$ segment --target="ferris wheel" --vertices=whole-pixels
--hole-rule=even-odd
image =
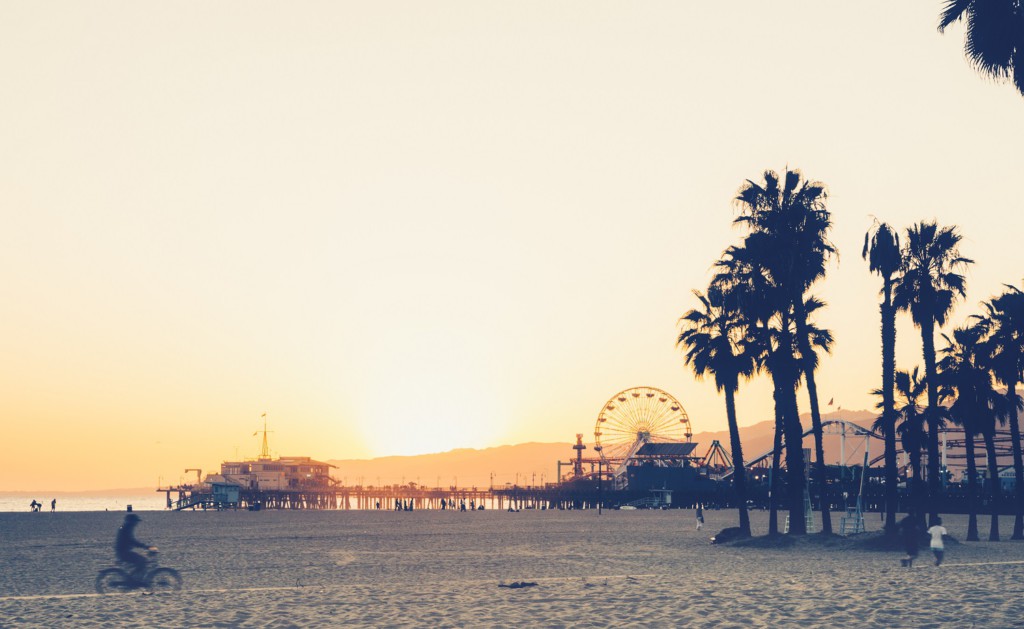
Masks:
[[[645,443],[677,443],[690,442],[692,435],[691,425],[686,411],[676,399],[665,391],[652,387],[636,387],[622,391],[608,400],[598,416],[595,428],[595,449],[605,461],[623,461]]]

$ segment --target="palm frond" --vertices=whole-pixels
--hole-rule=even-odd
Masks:
[[[965,13],[972,4],[974,0],[947,0],[940,14],[940,18],[938,28],[939,32],[941,33],[952,24],[962,19]]]

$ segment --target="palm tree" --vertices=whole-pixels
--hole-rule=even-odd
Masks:
[[[743,313],[747,321],[748,349],[755,358],[758,370],[766,372],[772,378],[776,425],[770,506],[769,535],[777,534],[776,499],[779,493],[776,489],[781,482],[778,459],[782,444],[785,443],[787,476],[785,505],[789,512],[790,532],[796,534],[805,533],[803,494],[804,487],[802,437],[796,394],[800,376],[793,339],[792,313],[779,286],[762,263],[766,253],[757,249],[762,241],[748,239],[744,246],[730,246],[715,265],[719,270],[711,283],[733,302],[733,307]]]
[[[763,173],[764,184],[748,180],[741,188],[736,199],[739,215],[734,222],[749,228],[743,246],[760,251],[759,264],[781,291],[791,315],[795,330],[792,336],[798,356],[797,367],[807,386],[815,445],[815,471],[821,491],[822,533],[832,533],[828,501],[825,497],[828,485],[823,449],[823,435],[815,376],[817,361],[812,345],[812,334],[805,305],[805,294],[814,283],[825,276],[827,264],[836,250],[828,237],[831,227],[831,215],[826,206],[827,194],[823,183],[805,180],[799,171],[787,169],[781,178],[776,172],[768,170]],[[791,450],[803,450],[799,418],[790,421],[787,433],[787,469]],[[797,480],[792,469],[789,474],[791,482]]]
[[[885,441],[884,465],[885,471],[886,531],[891,534],[896,533],[897,489],[897,479],[894,388],[895,368],[896,311],[892,299],[893,286],[902,262],[898,233],[887,224],[877,222],[866,234],[862,257],[868,261],[870,270],[883,278],[882,294],[883,300],[880,306],[881,318],[882,365],[882,419],[880,427]]]
[[[984,335],[990,330],[983,322],[971,327],[954,331],[963,333],[960,338],[955,337],[957,343],[964,345],[965,349],[971,352],[976,372],[975,397],[977,424],[985,445],[990,497],[992,508],[989,541],[999,541],[1000,537],[998,519],[1002,501],[1002,486],[999,474],[997,454],[995,447],[995,437],[998,425],[1004,424],[1010,413],[1010,408],[1017,405],[996,390],[993,368],[993,345],[983,340]]]
[[[912,372],[897,371],[894,378],[895,388],[902,402],[895,410],[895,416],[898,421],[896,428],[904,451],[908,454],[912,477],[907,483],[909,496],[908,512],[914,515],[916,519],[923,519],[923,497],[924,487],[922,482],[921,451],[925,439],[924,426],[925,413],[920,404],[920,398],[926,393],[926,384],[919,374],[919,370],[916,366]]]
[[[915,324],[921,331],[928,399],[927,418],[928,485],[931,498],[929,516],[937,516],[937,499],[940,493],[938,437],[939,409],[936,374],[935,329],[945,323],[957,299],[965,295],[966,279],[960,272],[973,261],[960,256],[958,247],[961,237],[955,227],[940,227],[934,221],[917,223],[907,229],[904,242],[902,271],[894,287],[893,301],[897,310],[909,310]]]
[[[681,319],[683,330],[676,343],[686,348],[685,360],[699,380],[709,373],[714,377],[717,389],[725,394],[726,409],[733,466],[733,480],[739,512],[739,527],[744,535],[750,536],[750,524],[746,504],[745,470],[736,412],[735,399],[740,377],[749,378],[754,370],[753,356],[746,349],[746,321],[738,309],[731,308],[720,290],[713,285],[705,295],[695,291],[702,308],[689,310]]]
[[[987,352],[990,357],[990,365],[994,376],[1006,389],[1005,407],[1010,430],[1015,474],[1015,519],[1012,540],[1024,539],[1024,461],[1020,442],[1021,436],[1017,413],[1021,403],[1016,391],[1024,369],[1024,292],[1012,286],[1007,286],[1007,291],[983,304],[986,314],[979,318],[979,324],[984,326],[988,335],[986,342],[989,346]]]
[[[988,77],[998,80],[1010,80],[1019,92],[1024,96],[1024,5],[1018,0],[946,0],[940,19],[938,30],[942,32],[956,21],[964,20],[966,24],[965,53],[976,70]]]
[[[953,400],[949,407],[949,414],[964,430],[967,461],[969,525],[967,540],[974,541],[978,540],[977,523],[977,475],[975,459],[975,434],[983,434],[990,471],[995,464],[994,442],[991,451],[989,433],[994,432],[994,420],[990,406],[992,390],[990,373],[980,364],[979,348],[982,332],[981,326],[955,328],[952,336],[942,335],[947,344],[941,351],[938,376],[942,398]],[[998,539],[998,527],[997,512],[993,512],[992,534]],[[992,428],[987,425],[991,416]]]

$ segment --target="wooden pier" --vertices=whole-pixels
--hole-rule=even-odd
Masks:
[[[471,508],[497,509],[501,510],[597,508],[599,501],[607,508],[634,498],[629,492],[602,491],[591,483],[561,483],[542,486],[507,486],[500,488],[454,487],[432,488],[403,485],[377,487],[371,486],[337,486],[332,488],[275,490],[239,489],[237,500],[222,500],[207,486],[186,484],[156,489],[166,495],[166,508],[175,510],[192,509],[239,509],[390,510],[409,508],[413,510],[431,510]]]

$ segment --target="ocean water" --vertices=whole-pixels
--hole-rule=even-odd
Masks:
[[[81,512],[86,511],[126,511],[129,504],[134,511],[157,511],[164,510],[166,506],[165,495],[154,491],[151,495],[114,496],[94,495],[46,495],[41,493],[37,495],[25,494],[0,494],[0,512],[31,512],[30,505],[33,499],[44,504],[40,512],[50,512],[51,500],[57,498],[56,510]]]

